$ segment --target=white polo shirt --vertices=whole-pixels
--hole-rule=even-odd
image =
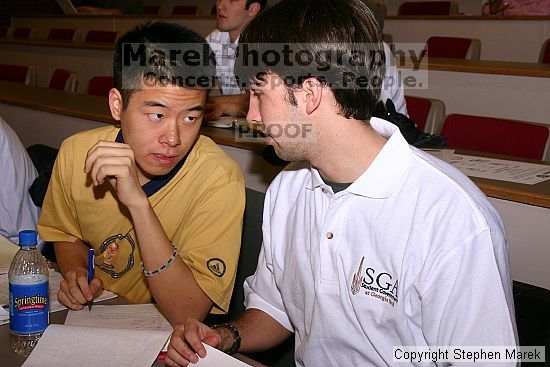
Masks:
[[[389,139],[369,168],[347,189],[336,194],[323,182],[317,170],[304,163],[293,164],[279,174],[267,191],[263,220],[263,244],[256,273],[245,281],[246,305],[266,312],[289,330],[295,332],[297,366],[372,366],[393,365],[393,346],[516,345],[515,326],[507,243],[501,219],[486,198],[469,179],[451,166],[408,145],[395,126],[383,120],[372,118],[371,123],[378,132]]]

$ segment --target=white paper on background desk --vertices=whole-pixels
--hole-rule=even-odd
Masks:
[[[463,173],[468,176],[477,177],[523,184],[532,185],[545,181],[550,180],[550,165],[545,165],[521,162],[464,155],[454,154],[449,163],[459,169]]]
[[[454,149],[435,149],[425,148],[427,149],[422,149],[423,151],[444,161],[448,163],[450,162],[454,154]]]
[[[204,358],[200,358],[197,364],[190,363],[189,366],[210,367],[250,367],[250,365],[236,359],[227,354],[222,352],[215,348],[203,343],[207,353],[207,356]]]
[[[12,260],[16,253],[19,249],[19,246],[12,243],[8,239],[1,235],[0,236],[0,274],[7,273]]]
[[[87,308],[80,311],[69,310],[65,321],[65,325],[123,329],[139,329],[172,331],[172,326],[153,304],[110,305],[98,305],[94,304],[90,313]]]
[[[154,362],[159,352],[170,335],[170,331],[158,330],[118,329],[84,327],[52,324],[48,327],[36,346],[22,367],[117,367],[150,367]]]

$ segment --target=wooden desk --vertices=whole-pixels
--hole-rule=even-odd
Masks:
[[[37,87],[32,87],[21,84],[5,82],[0,81],[0,103],[20,107],[31,110],[35,110],[62,115],[70,116],[93,121],[110,124],[114,123],[108,110],[106,99],[99,97],[69,93]],[[527,185],[484,179],[472,178],[475,183],[489,196],[497,198],[546,208],[550,208],[550,181],[543,182],[536,185]],[[202,127],[201,133],[210,137],[220,145],[226,146],[259,154],[266,145],[262,141],[252,142],[240,142],[235,140],[235,131],[208,127]],[[43,134],[58,134],[47,126],[39,126],[37,122],[36,129],[37,135],[35,143],[43,140]],[[18,121],[11,121],[5,116],[4,117],[13,127]],[[243,166],[243,170],[246,176],[247,167]],[[24,144],[28,145],[24,140]]]
[[[516,62],[506,61],[484,60],[470,60],[439,58],[426,58],[427,62],[421,63],[420,67],[425,70],[436,71],[461,72],[466,73],[502,75],[519,76],[542,78],[550,78],[550,64],[543,64],[532,62]],[[412,62],[408,61],[403,65],[398,65],[398,68],[413,68]]]

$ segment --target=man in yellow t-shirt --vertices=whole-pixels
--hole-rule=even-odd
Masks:
[[[120,128],[112,126],[79,133],[67,139],[62,145],[54,168],[38,225],[41,238],[54,243],[59,268],[64,278],[58,293],[59,300],[71,309],[79,310],[104,289],[112,290],[132,302],[141,303],[155,301],[172,324],[181,323],[189,317],[203,318],[209,313],[224,313],[227,309],[233,288],[239,251],[244,207],[244,180],[238,165],[208,138],[199,134],[208,87],[203,81],[215,75],[214,66],[208,62],[210,50],[201,36],[177,24],[158,22],[140,26],[125,35],[117,42],[114,61],[115,87],[109,93],[109,105],[113,118],[120,123]],[[95,278],[88,285],[87,252],[90,247],[95,250]],[[205,54],[200,65],[183,57],[189,50]],[[161,58],[170,54],[170,61]]]

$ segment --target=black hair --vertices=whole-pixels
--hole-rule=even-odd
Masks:
[[[168,84],[181,87],[206,89],[207,93],[213,86],[215,74],[215,60],[214,55],[205,39],[195,32],[179,24],[159,21],[140,25],[120,37],[116,44],[113,65],[114,86],[121,92],[123,103],[123,109],[127,106],[132,93],[146,85],[164,86]],[[191,53],[197,58],[186,58]],[[203,78],[202,83],[198,83],[199,78]]]
[[[247,0],[246,2],[245,9],[248,9],[250,6],[251,5],[256,2],[260,4],[260,12],[264,10],[266,8],[267,4],[267,0]]]
[[[292,90],[301,87],[302,81],[313,76],[331,89],[339,106],[341,114],[347,118],[367,120],[371,117],[379,98],[385,69],[385,57],[381,31],[370,9],[360,0],[282,0],[281,2],[267,9],[252,20],[243,31],[240,38],[241,47],[235,66],[236,74],[241,81],[262,79],[262,73],[269,72],[277,74],[291,92],[288,99],[292,103]],[[287,54],[306,56],[306,59],[287,60],[283,47],[287,47]]]

